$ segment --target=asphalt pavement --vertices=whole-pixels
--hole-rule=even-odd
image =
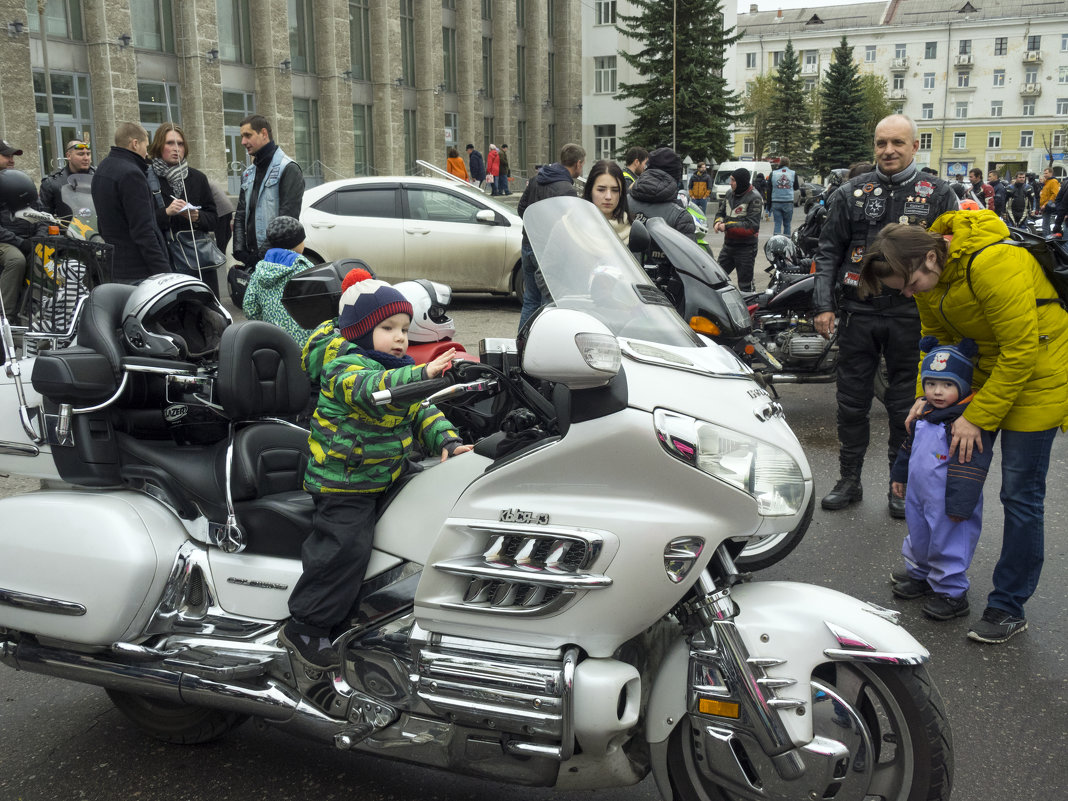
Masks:
[[[968,623],[980,616],[1001,542],[1000,464],[996,456],[986,487],[984,529],[972,569],[971,616],[946,623],[931,622],[920,613],[920,603],[895,600],[889,592],[888,571],[898,567],[905,524],[888,517],[883,462],[887,416],[877,403],[872,412],[872,450],[865,476],[865,497],[859,504],[834,514],[817,508],[807,537],[787,560],[759,574],[758,578],[807,582],[830,587],[902,612],[902,622],[932,653],[931,671],[944,699],[953,734],[956,770],[953,798],[959,801],[1061,800],[1068,795],[1068,623],[1068,495],[1068,440],[1062,435],[1055,441],[1046,508],[1046,561],[1039,590],[1026,607],[1030,629],[1002,646],[981,645],[965,639]],[[619,799],[649,801],[659,797],[651,779],[623,790],[563,793],[474,780],[341,751],[248,724],[217,742],[197,747],[168,746],[140,735],[98,689],[0,667],[0,801],[53,801],[57,799],[140,799],[144,801],[263,801],[280,798],[427,801],[459,799],[530,801],[537,799]],[[833,385],[782,386],[780,402],[811,463],[818,494],[826,492],[838,477]],[[480,337],[514,335],[519,308],[512,300],[462,295],[452,303],[458,339],[474,351]],[[0,496],[31,489],[34,483],[0,478]]]

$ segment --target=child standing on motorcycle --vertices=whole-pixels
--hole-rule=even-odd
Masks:
[[[278,638],[304,664],[320,670],[339,666],[339,656],[332,644],[333,633],[353,617],[372,548],[378,498],[404,471],[414,438],[417,434],[428,453],[441,453],[441,459],[471,450],[435,406],[421,407],[420,403],[375,406],[370,395],[377,391],[440,376],[449,366],[456,350],[448,350],[427,364],[417,366],[406,352],[413,307],[398,290],[361,270],[353,270],[344,280],[337,324],[320,326],[305,345],[303,363],[311,378],[319,380],[320,392],[309,435],[310,456],[303,485],[315,500],[313,531],[302,547],[303,572],[289,600],[290,618]]]
[[[907,600],[929,596],[921,611],[934,620],[948,620],[968,614],[967,590],[970,584],[966,573],[974,554],[982,525],[982,487],[992,458],[993,442],[990,432],[982,431],[983,449],[974,451],[969,462],[961,462],[959,453],[950,456],[952,423],[966,411],[971,396],[972,360],[978,350],[973,339],[963,339],[957,346],[940,346],[935,336],[922,338],[918,347],[926,354],[920,370],[926,405],[905,439],[891,472],[891,492],[906,501],[905,512],[908,529],[902,548],[907,570],[893,572],[893,595]]]

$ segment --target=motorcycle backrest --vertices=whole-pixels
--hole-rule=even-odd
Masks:
[[[124,284],[108,283],[98,287],[91,292],[85,304],[78,330],[77,345],[89,348],[106,357],[117,379],[122,372],[121,361],[126,354],[120,332],[123,312],[128,299],[136,287]]]
[[[224,331],[220,343],[217,388],[220,401],[227,415],[236,420],[247,420],[270,416],[291,416],[303,411],[310,398],[310,383],[301,366],[301,349],[289,334],[277,326],[261,321],[246,321],[233,324]]]

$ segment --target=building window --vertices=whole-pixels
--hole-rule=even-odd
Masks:
[[[755,141],[753,137],[744,137],[743,140],[743,150],[742,148],[743,155],[753,156],[755,152]]]
[[[526,87],[525,72],[526,63],[525,56],[525,46],[519,44],[516,48],[516,80],[517,82],[515,95],[518,95],[519,102],[525,102],[526,98],[525,87]]]
[[[594,150],[596,159],[613,159],[616,149],[616,125],[596,125],[594,128]]]
[[[288,18],[291,66],[295,72],[312,73],[315,67],[315,47],[313,14],[311,6],[311,0],[288,0]]]
[[[554,6],[553,2],[550,0],[546,5],[546,10],[547,34],[551,39],[554,35],[555,19]]]
[[[804,64],[809,67],[816,67],[818,64],[818,56],[819,54],[817,50],[810,50],[804,52]]]
[[[47,33],[50,38],[56,38],[78,40],[84,39],[80,4],[79,0],[48,0],[45,10],[44,19]],[[27,0],[26,5],[29,27],[29,31],[40,34],[40,27],[36,0]]]
[[[959,71],[957,75],[957,84],[959,88],[964,88],[969,86],[969,73],[965,71]]]
[[[130,8],[132,31],[132,43],[135,47],[172,53],[174,52],[174,29],[171,0],[132,0]]]
[[[180,123],[179,94],[177,84],[139,81],[137,85],[138,91],[139,110],[140,122],[151,137],[159,126],[166,122]]]
[[[491,116],[483,116],[483,153],[488,153],[489,149],[488,145],[494,140],[494,118]]]
[[[921,110],[921,119],[928,120],[933,118],[934,105],[931,103],[923,103]]]
[[[1001,131],[988,131],[988,143],[987,145],[988,149],[1001,149]]]
[[[492,47],[492,40],[487,37],[482,37],[482,83],[485,97],[493,97],[493,70]]]
[[[370,81],[372,76],[371,69],[370,12],[370,0],[349,0],[350,56],[352,74],[353,80]]]
[[[1056,103],[1056,109],[1055,113],[1058,115],[1068,115],[1068,98],[1057,98]]]
[[[907,46],[903,43],[895,44],[894,58],[900,59],[901,58],[905,58],[907,55]]]
[[[1038,51],[1041,47],[1041,35],[1028,35],[1027,40],[1027,45],[1026,50],[1031,51]]]
[[[784,56],[784,51],[773,51],[771,55],[772,55],[772,67],[776,68],[780,65],[782,60]]]
[[[1061,34],[1061,52],[1068,52],[1068,34]]]
[[[1035,100],[1028,100],[1023,103],[1022,108],[1022,116],[1035,116]]]
[[[92,117],[89,75],[50,71],[55,129],[49,129],[44,71],[34,70],[32,75],[41,159],[40,167],[43,176],[63,166],[63,144],[71,139],[83,139],[92,143]],[[96,162],[108,154],[106,144],[101,142],[102,152],[93,154]]]
[[[953,142],[952,147],[955,149],[966,149],[966,132],[954,132],[953,137]]]
[[[923,89],[934,89],[935,83],[935,73],[923,73]]]
[[[1058,72],[1058,83],[1063,84],[1068,84],[1068,66],[1060,66]]]
[[[596,0],[595,11],[596,25],[606,25],[615,24],[616,20],[616,0]]]
[[[218,40],[219,55],[222,61],[235,63],[252,64],[251,28],[249,0],[217,0]]]
[[[445,145],[448,147],[458,146],[458,135],[459,115],[455,112],[444,112]]]
[[[401,66],[401,75],[404,85],[411,87],[415,85],[416,70],[415,61],[416,52],[415,29],[414,0],[400,0]]]
[[[1038,83],[1038,73],[1037,68],[1030,68],[1025,70],[1024,79],[1024,83],[1027,84]]]
[[[509,164],[514,173],[521,176],[526,176],[527,154],[527,147],[526,124],[526,120],[518,120],[516,123],[516,148],[518,155],[518,161],[514,160],[510,160]]]
[[[933,59],[937,57],[937,42],[925,42],[925,59]]]
[[[993,86],[998,87],[1005,85],[1005,69],[995,69],[993,72]]]
[[[893,90],[905,90],[905,76],[901,75],[895,75],[893,78],[893,82],[892,86]]]
[[[354,163],[355,175],[373,175],[373,146],[372,105],[353,105]]]
[[[1003,101],[999,100],[991,101],[990,117],[1001,117],[1003,113]]]
[[[1003,56],[1007,54],[1007,37],[996,37],[994,41],[994,55],[998,55]]]
[[[1053,132],[1051,146],[1054,150],[1059,150],[1063,148],[1065,143],[1065,133],[1062,131]]]
[[[548,152],[550,155],[549,161],[554,161],[557,159],[559,152],[557,144],[557,127],[555,123],[550,123],[548,126]]]
[[[804,84],[804,88],[806,92],[813,92],[816,88],[816,79],[812,78],[806,78]]]
[[[555,101],[555,54],[549,52],[547,62],[547,89],[548,99],[551,103]]]
[[[960,119],[967,118],[968,114],[968,101],[960,101],[955,104],[955,118]]]
[[[516,5],[516,25],[519,30],[525,27],[525,19],[526,15],[525,8],[525,0],[516,0],[515,7]]]
[[[865,45],[865,63],[871,63],[875,62],[876,58],[876,45]]]
[[[600,94],[615,94],[617,87],[617,56],[595,57],[595,93]]]
[[[755,69],[757,66],[757,53],[753,52],[748,52],[745,54],[746,60],[746,65],[745,65],[747,69]]]
[[[416,123],[416,111],[413,109],[403,109],[402,114],[403,139],[405,168],[405,174],[411,175],[415,173],[417,160],[416,151],[417,130]]]
[[[961,55],[967,55],[971,54],[971,40],[961,39],[959,42],[959,48],[958,53]]]
[[[932,142],[933,134],[929,133],[921,133],[919,136],[919,149],[930,151],[932,148]]]
[[[318,100],[293,97],[294,150],[293,157],[301,166],[305,176],[306,185],[314,186],[322,182],[322,167],[320,157],[320,144],[318,106]]]
[[[255,98],[253,93],[236,90],[229,90],[224,88],[222,92],[223,128],[227,166],[227,185],[229,193],[235,195],[239,194],[242,172],[251,160],[241,144],[240,133],[240,121],[255,111]]]
[[[1020,133],[1020,141],[1019,148],[1029,148],[1033,147],[1033,130],[1022,130]]]
[[[443,55],[443,80],[446,92],[456,92],[457,82],[456,28],[442,27]]]
[[[481,0],[481,18],[484,20],[492,20],[492,4],[493,0]]]
[[[456,0],[442,0],[442,8],[448,10],[456,11]]]

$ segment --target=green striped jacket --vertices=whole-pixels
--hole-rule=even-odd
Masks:
[[[423,409],[419,403],[377,407],[370,401],[373,392],[425,379],[425,365],[389,369],[359,352],[358,348],[339,334],[331,321],[320,326],[310,337],[304,348],[302,363],[310,378],[319,382],[320,392],[317,407],[312,419],[309,439],[310,457],[304,478],[304,489],[311,493],[375,493],[383,491],[402,474],[405,459],[417,434],[429,454],[438,454],[449,442],[460,442],[460,437],[442,413],[432,406]]]

